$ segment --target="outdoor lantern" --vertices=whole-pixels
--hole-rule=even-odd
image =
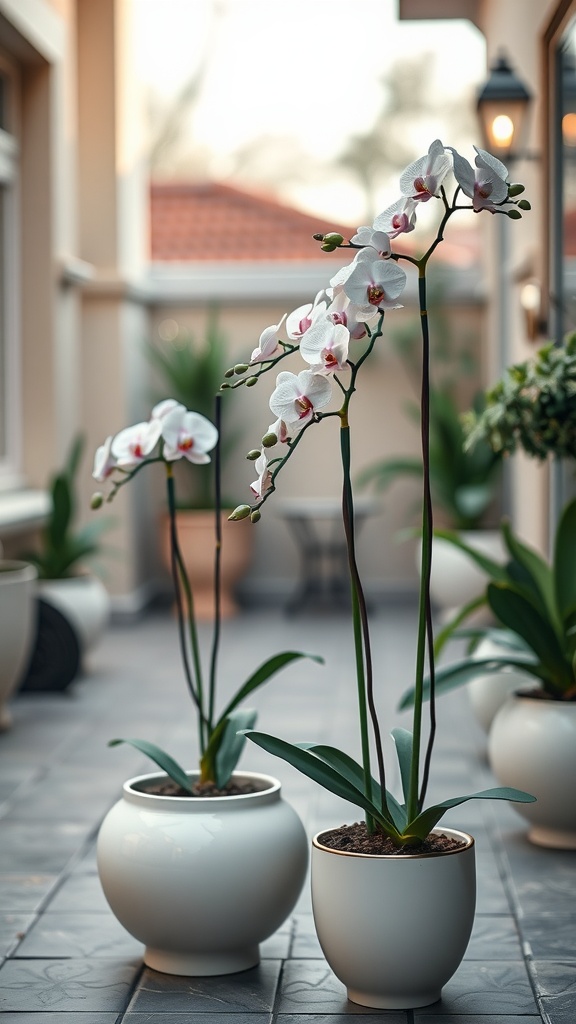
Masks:
[[[491,68],[489,77],[478,93],[477,106],[483,134],[485,147],[489,152],[502,159],[520,155],[518,150],[523,134],[526,113],[531,99],[531,94],[512,69],[505,56],[501,54]]]

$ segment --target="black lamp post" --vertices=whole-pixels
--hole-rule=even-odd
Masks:
[[[514,72],[505,55],[500,54],[491,68],[489,78],[478,92],[477,105],[486,150],[504,161],[512,157],[521,155],[519,151],[523,136],[527,110],[531,99],[531,93]]]

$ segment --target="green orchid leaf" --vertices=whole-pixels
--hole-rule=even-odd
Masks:
[[[562,647],[552,626],[526,596],[509,585],[490,584],[487,591],[488,603],[497,619],[507,627],[520,635],[532,650],[542,666],[548,673],[550,681],[555,688],[566,686],[572,682],[572,674]]]
[[[560,616],[564,622],[573,615],[576,608],[576,499],[566,505],[559,522],[556,533],[554,556],[554,573],[555,595]]]
[[[481,674],[496,673],[505,668],[516,668],[529,675],[535,677],[543,683],[547,678],[547,672],[541,665],[524,657],[503,654],[502,656],[492,656],[484,658],[467,658],[436,669],[435,678],[435,690],[436,696],[440,696],[469,682]],[[404,693],[398,706],[398,710],[405,710],[413,706],[415,691],[413,686]],[[430,694],[430,687],[429,678],[424,679],[423,698],[428,701]]]
[[[434,656],[438,657],[447,642],[455,633],[463,622],[475,611],[487,603],[486,595],[482,594],[468,602],[467,604],[460,608],[453,618],[449,621],[435,637],[434,646]]]
[[[544,559],[534,550],[514,536],[509,523],[505,521],[502,525],[502,533],[507,547],[514,561],[524,570],[524,574],[517,574],[516,579],[521,585],[528,588],[542,613],[549,619],[554,626],[560,628],[557,613],[555,600],[553,575],[550,568]],[[514,565],[508,567],[513,579]]]
[[[330,766],[336,769],[361,791],[378,807],[383,807],[382,792],[380,785],[374,778],[370,778],[370,791],[367,792],[365,776],[363,767],[347,754],[333,747],[322,744],[310,743],[298,743],[298,747],[312,752]],[[406,815],[405,810],[398,802],[392,794],[386,790],[386,809],[389,813],[397,829],[401,831],[406,823]]]
[[[324,659],[320,656],[294,651],[287,651],[273,656],[262,663],[259,667],[241,687],[220,715],[217,725],[225,719],[229,717],[232,711],[251,693],[266,682],[276,673],[294,661],[305,658],[324,665]]]
[[[415,835],[423,841],[448,810],[469,801],[478,799],[503,800],[521,803],[528,803],[535,802],[536,798],[526,792],[509,787],[497,787],[467,795],[449,799],[423,810],[407,827],[405,832],[411,836]]]
[[[51,488],[52,512],[47,525],[47,534],[51,547],[58,548],[63,544],[72,519],[72,497],[69,480],[65,472],[53,477]]]
[[[307,749],[307,744],[296,745],[261,732],[247,731],[246,737],[268,752],[286,761],[307,777],[316,782],[329,792],[367,811],[384,829],[389,834],[398,840],[399,834],[391,817],[387,817],[365,794],[363,790],[358,788],[345,776],[339,771]]]
[[[245,744],[245,736],[242,731],[253,728],[257,718],[257,711],[253,709],[239,709],[230,714],[225,721],[225,726],[221,733],[221,737],[216,750],[214,760],[214,779],[218,788],[222,789],[229,780],[237,764]]]
[[[154,744],[148,741],[131,738],[117,738],[109,741],[108,746],[112,747],[122,744],[128,744],[135,748],[148,757],[154,762],[177,784],[189,793],[193,793],[193,786],[189,778],[184,770],[170,755]]]
[[[491,579],[505,582],[507,578],[506,566],[489,558],[461,540],[458,534],[453,531],[441,529],[434,529],[434,537],[442,538],[469,555],[472,561]]]
[[[396,752],[400,769],[403,794],[405,803],[408,803],[409,798],[411,767],[413,752],[413,735],[407,730],[398,727],[392,730],[391,734],[395,742]]]

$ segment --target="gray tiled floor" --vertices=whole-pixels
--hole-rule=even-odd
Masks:
[[[452,822],[472,832],[477,841],[478,899],[475,928],[465,959],[436,1004],[416,1011],[372,1012],[347,1001],[345,990],[324,961],[314,931],[307,888],[290,920],[262,946],[260,967],[228,978],[186,979],[159,974],[142,966],[142,947],[119,926],[106,905],[96,873],[94,842],[100,820],[118,796],[122,780],[149,767],[130,747],[106,748],[108,738],[133,734],[160,742],[191,767],[196,759],[194,718],[182,681],[172,614],[159,612],[136,625],[112,628],[90,660],[86,676],[65,695],[27,695],[14,701],[14,729],[0,737],[0,1008],[7,1024],[120,1024],[335,1024],[340,1021],[441,1024],[576,1024],[576,853],[542,850],[527,843],[523,821],[509,806],[471,803],[453,813]],[[357,755],[351,640],[346,616],[304,615],[287,619],[279,612],[247,613],[225,626],[220,670],[223,703],[233,682],[245,677],[266,655],[292,647],[324,655],[326,667],[307,662],[293,666],[256,696],[261,728],[295,739],[316,739],[338,744]],[[432,788],[444,797],[491,784],[483,735],[472,718],[464,692],[443,699]],[[409,724],[395,709],[399,696],[410,683],[414,657],[414,615],[409,607],[375,609],[372,619],[379,708],[386,725]],[[310,834],[323,827],[357,817],[354,811],[253,747],[244,753],[244,766],[275,773]]]

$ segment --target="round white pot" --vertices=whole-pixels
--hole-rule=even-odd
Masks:
[[[438,828],[438,832],[463,839],[467,844],[454,852],[428,855],[370,856],[332,850],[322,845],[322,833],[314,838],[312,852],[312,903],[318,938],[330,967],[346,987],[349,999],[362,1005],[382,1009],[403,1009],[424,1006],[439,1000],[443,986],[459,967],[469,940],[475,912],[475,860],[474,839],[464,833]]]
[[[111,601],[107,589],[99,578],[90,574],[85,574],[67,578],[38,581],[38,594],[51,604],[66,617],[76,632],[83,653],[88,652],[99,640],[109,621]]]
[[[238,777],[253,780],[262,788],[253,794],[205,798],[157,796],[144,791],[147,783],[162,776],[158,773],[132,779],[124,785],[123,798],[110,810],[101,827],[98,840],[98,868],[104,893],[116,917],[135,938],[145,944],[145,964],[164,973],[193,976],[229,974],[251,968],[259,962],[259,943],[275,932],[294,908],[304,883],[308,860],[308,842],[301,822],[293,808],[282,799],[280,783],[270,776],[241,771]]]
[[[520,670],[512,668],[502,668],[501,672],[481,673],[468,683],[468,692],[470,701],[475,717],[487,734],[490,730],[494,717],[509,695],[517,690],[533,686],[533,678]],[[510,652],[509,648],[505,648],[486,637],[478,646],[473,656],[476,659],[499,656]]]
[[[434,537],[433,542],[430,592],[434,603],[444,611],[455,611],[483,593],[487,583],[487,577],[466,553],[442,538]],[[499,530],[458,531],[460,539],[479,552],[496,561],[504,562],[506,557],[502,537]],[[483,618],[488,618],[484,612]]]
[[[523,789],[538,798],[534,804],[514,804],[515,810],[530,822],[529,839],[536,844],[553,848],[576,849],[576,801],[574,793],[576,778],[576,703],[542,699],[514,693],[507,699],[495,717],[490,733],[488,744],[489,759],[493,772],[501,784]]]
[[[8,729],[11,724],[11,717],[5,705],[19,685],[30,658],[35,628],[35,589],[37,574],[35,567],[28,563],[20,561],[0,560],[0,730]]]

